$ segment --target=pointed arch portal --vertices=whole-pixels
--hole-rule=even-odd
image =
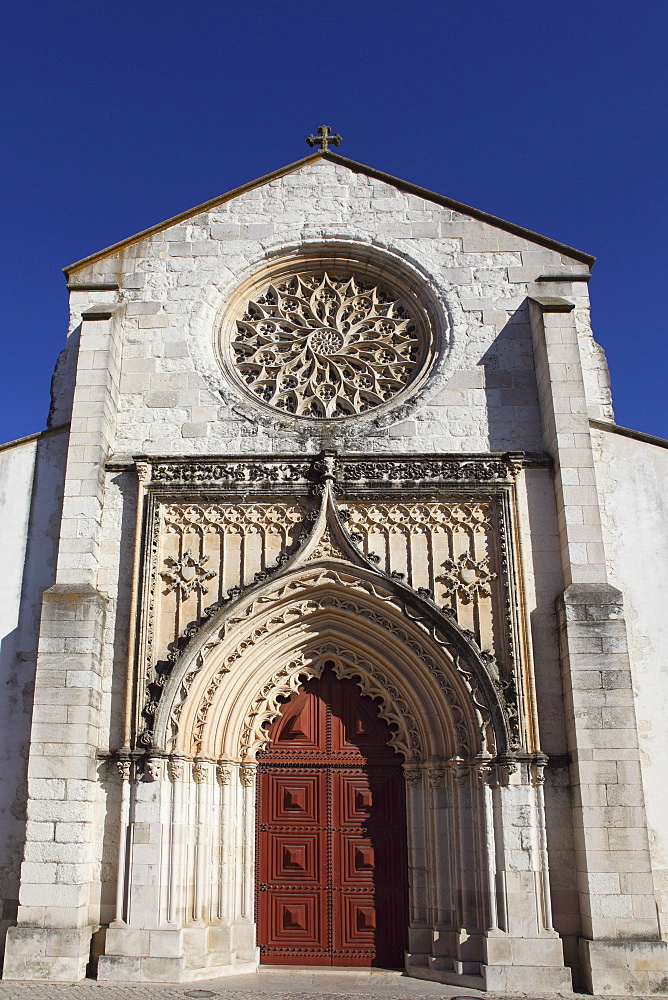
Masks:
[[[257,963],[389,966],[404,965],[412,975],[465,985],[525,983],[519,972],[532,955],[560,989],[566,980],[560,941],[552,928],[542,789],[543,755],[522,749],[518,724],[520,706],[512,678],[501,678],[498,664],[453,617],[358,549],[337,510],[331,458],[324,456],[320,509],[296,551],[248,586],[234,588],[185,631],[171,666],[149,684],[141,739],[148,748],[141,779],[124,790],[117,901],[118,924],[108,930],[101,968],[135,954],[137,929],[156,928],[174,951],[172,974],[176,979],[255,970]],[[141,838],[135,841],[132,826],[141,822]],[[150,826],[151,845],[142,839]]]
[[[261,963],[398,967],[403,965],[407,922],[407,876],[404,786],[400,755],[389,745],[393,733],[371,698],[362,696],[355,682],[336,677],[336,661],[327,659],[319,677],[307,682],[284,706],[269,731],[270,743],[258,757],[257,918]]]

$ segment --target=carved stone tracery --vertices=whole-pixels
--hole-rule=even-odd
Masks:
[[[238,319],[230,346],[237,372],[249,390],[266,404],[296,416],[336,418],[359,414],[387,402],[408,385],[423,366],[430,347],[430,329],[425,317],[420,316],[414,306],[409,307],[400,294],[350,275],[292,274],[269,284],[259,296],[248,302],[242,318]]]
[[[340,523],[346,522],[346,530],[325,528],[306,549],[304,566],[328,559],[356,561],[343,537],[358,541],[360,550],[394,581],[404,581],[433,602],[435,581],[443,583],[440,600],[454,616],[470,605],[476,608],[473,629],[460,620],[460,630],[476,648],[482,646],[480,624],[486,615],[481,600],[511,614],[505,523],[499,499],[517,471],[508,460],[472,458],[410,462],[394,459],[371,462],[341,462],[331,453],[309,463],[262,461],[227,462],[205,461],[196,466],[203,482],[237,482],[244,485],[244,499],[206,499],[206,493],[198,492],[196,504],[168,497],[167,502],[154,504],[155,520],[150,537],[154,555],[149,559],[148,626],[145,643],[149,681],[145,713],[147,727],[139,742],[151,747],[153,717],[172,666],[155,663],[155,656],[164,655],[166,634],[154,628],[161,619],[178,628],[169,640],[174,650],[169,659],[176,663],[189,636],[195,636],[207,618],[244,593],[244,588],[265,580],[289,561],[312,531],[309,525],[320,516],[306,495],[317,477],[334,495],[338,490],[336,479],[368,484],[373,492],[362,503],[358,486],[340,513]],[[206,609],[200,601],[204,590],[196,585],[182,595],[184,607],[175,620],[172,610],[159,610],[177,587],[157,593],[159,559],[170,537],[172,558],[183,558],[194,552],[216,580],[218,599]],[[239,642],[220,662],[192,719],[192,753],[200,752],[210,709],[222,680],[244,653],[279,626],[275,614],[271,620],[256,622],[248,634],[241,628]],[[369,550],[368,541],[382,537],[389,541],[387,556],[395,538],[408,541],[429,536],[447,538],[446,550],[428,554],[432,575],[423,587],[400,562]],[[327,607],[376,623],[417,652],[419,646],[397,622],[340,593],[328,596],[323,605],[303,600],[286,608],[284,621],[295,620]],[[514,680],[503,665],[504,649],[478,650],[512,731],[510,747],[519,745],[519,715]],[[468,690],[478,716],[478,728],[488,742],[491,736],[489,698],[480,692],[469,662],[446,641],[445,646]],[[173,707],[172,723],[175,733],[191,684],[222,637],[212,637],[203,645],[180,682],[180,693]],[[162,461],[153,466],[149,490],[164,492],[166,483],[193,482],[194,465]],[[235,584],[221,561],[228,538],[238,537],[247,561],[254,550],[259,566],[249,578],[243,567]],[[420,476],[425,483],[440,475],[462,484],[450,498],[439,489],[439,500],[410,495]],[[266,486],[273,478],[275,469],[279,483],[304,482],[295,499],[267,502]],[[398,594],[392,597],[385,590],[376,596],[393,604],[436,639],[435,628]],[[376,589],[367,582],[330,573],[337,586],[372,594]],[[448,673],[422,648],[420,654],[445,692],[449,691]],[[295,597],[301,590],[305,597],[323,575],[314,565],[314,575],[288,584]],[[459,754],[469,752],[471,739],[465,718],[455,719]],[[227,619],[223,633],[238,631],[245,616]],[[473,482],[503,483],[502,491],[474,489]],[[382,485],[369,476],[377,469],[383,483],[394,484],[392,501]],[[285,590],[284,583],[267,604],[268,609]],[[181,632],[177,623],[187,621],[186,613],[193,618]],[[444,598],[459,601],[450,611]]]
[[[497,577],[496,573],[490,572],[488,559],[477,560],[468,553],[461,553],[457,559],[446,559],[443,565],[445,572],[435,578],[444,583],[446,594],[459,596],[464,602],[469,603],[477,596],[484,597],[491,597],[490,583]]]
[[[423,754],[422,740],[410,709],[400,692],[378,665],[350,650],[328,643],[310,646],[289,663],[280,668],[263,687],[250,709],[243,726],[240,744],[241,759],[252,758],[269,740],[268,727],[279,715],[284,701],[299,690],[304,681],[321,675],[325,661],[334,662],[334,671],[338,679],[351,678],[356,682],[362,694],[378,701],[380,717],[390,724],[394,731],[390,744],[408,760],[420,760]]]
[[[187,549],[176,559],[169,557],[165,560],[167,567],[161,574],[166,584],[166,593],[177,591],[183,601],[195,590],[203,594],[207,593],[209,588],[205,583],[215,578],[217,572],[207,569],[204,564],[208,561],[209,556],[205,554],[198,557],[194,555],[191,550]]]

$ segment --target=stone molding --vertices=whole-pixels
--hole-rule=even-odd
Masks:
[[[222,466],[214,461],[186,465],[141,459],[149,496],[148,523],[152,525],[144,543],[151,545],[144,588],[141,657],[145,661],[147,697],[144,711],[148,732],[173,666],[213,619],[230,613],[235,601],[262,588],[267,580],[284,576],[297,563],[333,558],[360,565],[392,583],[402,606],[407,602],[429,605],[429,613],[449,628],[443,618],[458,612],[464,616],[456,635],[466,637],[465,656],[473,649],[487,664],[484,673],[490,673],[507,707],[525,696],[512,675],[519,667],[517,660],[519,617],[515,603],[513,554],[507,545],[510,520],[510,494],[523,457],[512,454],[491,460],[472,457],[444,462],[383,461],[377,464],[381,482],[366,480],[369,462],[354,466],[332,454],[314,458],[308,463],[249,461]],[[448,587],[429,580],[427,588],[404,586],[401,573],[388,566],[381,571],[376,554],[360,550],[357,528],[363,528],[367,510],[396,508],[396,488],[402,489],[401,509],[433,524],[432,530],[447,530],[448,517],[472,538],[487,524],[496,565],[489,569],[481,549],[473,560],[476,594],[466,595],[467,583],[459,578],[460,604],[440,611],[433,605],[433,586]],[[266,555],[250,584],[244,581],[229,587],[227,597],[204,608],[203,587],[195,580],[179,589],[195,592],[188,604],[169,611],[167,620],[188,622],[188,615],[195,617],[182,632],[160,639],[155,630],[155,617],[159,609],[158,585],[165,572],[172,573],[191,548],[190,560],[201,566],[206,537],[226,532],[236,534],[250,531],[258,539],[273,531],[280,548],[276,562],[270,566]],[[325,529],[318,544],[305,551],[314,528],[325,487],[319,479],[330,483],[333,496],[339,492],[342,477],[364,486],[364,493],[379,498],[374,509],[351,496],[350,509],[341,509],[335,530],[343,547],[337,554]],[[238,504],[224,494],[212,493],[208,503],[200,485],[196,504],[175,499],[172,472],[192,491],[191,472],[203,469],[205,480],[234,474],[236,483],[258,491],[255,502]],[[473,609],[484,596],[484,580],[494,581],[496,607],[504,607],[502,623],[489,650],[491,623],[484,637],[477,631],[480,612],[476,611],[470,627],[467,620]],[[287,484],[292,492],[300,477],[305,489],[302,500],[264,502],[268,474]],[[449,477],[457,486],[436,482],[436,489],[449,492],[437,503],[413,499],[420,475],[431,484],[436,476]],[[162,531],[184,537],[170,558],[171,564],[159,572]],[[522,717],[521,706],[510,713],[516,746]],[[167,641],[175,643],[164,663],[155,665]],[[393,489],[394,504],[382,503],[389,483]],[[205,572],[222,573],[214,555]],[[167,488],[158,469],[169,469]],[[148,747],[149,735],[139,738]],[[344,514],[350,528],[343,527]],[[224,586],[222,574],[217,588]]]

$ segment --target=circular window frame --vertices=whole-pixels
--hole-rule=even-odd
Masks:
[[[217,359],[229,382],[246,402],[250,402],[262,412],[282,420],[306,421],[316,425],[336,424],[355,419],[375,419],[403,403],[422,389],[441,352],[443,324],[427,283],[405,260],[357,246],[330,245],[324,244],[282,253],[268,260],[234,288],[221,311],[216,328],[214,348]],[[243,315],[249,302],[261,294],[267,286],[291,275],[322,276],[326,272],[332,279],[351,278],[380,287],[397,301],[405,304],[420,333],[421,355],[407,383],[386,401],[376,404],[361,412],[331,416],[292,413],[266,402],[250,389],[238,371],[232,348],[237,322]]]

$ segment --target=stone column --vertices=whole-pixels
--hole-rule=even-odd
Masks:
[[[422,976],[422,970],[428,968],[433,945],[433,929],[429,920],[427,869],[426,775],[422,768],[410,763],[403,765],[406,794],[408,892],[409,904],[408,948],[406,955],[406,968],[410,975]]]
[[[598,494],[578,336],[573,315],[574,304],[562,298],[536,298],[529,301],[545,450],[553,457],[563,572],[566,588],[558,603],[563,684],[572,788],[578,885],[583,932],[579,952],[586,987],[596,993],[652,992],[668,973],[668,948],[660,938],[651,867],[622,595],[608,583],[600,519]]]
[[[56,584],[43,594],[29,762],[26,842],[22,869],[17,926],[8,930],[3,978],[71,981],[83,979],[89,958],[91,934],[100,916],[91,905],[96,866],[101,849],[95,824],[96,756],[100,743],[98,731],[102,683],[102,646],[106,599],[96,589],[104,488],[103,464],[113,447],[120,347],[111,308],[91,308],[83,315],[69,441]]]

